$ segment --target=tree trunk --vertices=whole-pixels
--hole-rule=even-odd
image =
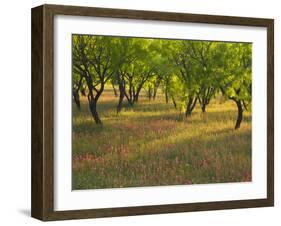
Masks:
[[[119,86],[119,91],[120,95],[119,93],[119,99],[117,107],[117,113],[121,112],[123,100],[125,95],[125,91],[122,86]]]
[[[152,90],[150,86],[148,90],[148,95],[149,101],[151,101],[152,95]]]
[[[129,87],[129,99],[128,100],[130,105],[133,105],[133,90],[132,83],[130,80]]]
[[[198,99],[196,96],[195,100],[193,97],[189,97],[186,109],[185,115],[186,117],[190,116],[192,112],[196,105],[197,99]]]
[[[85,97],[86,96],[86,92],[85,88],[81,88],[80,90],[82,95]]]
[[[206,104],[204,102],[201,107],[202,113],[205,113],[206,111]]]
[[[191,107],[190,107],[192,102],[188,101],[188,103],[186,109],[185,116],[187,117],[191,115],[192,111],[191,112]]]
[[[79,111],[80,110],[81,110],[80,100],[79,93],[77,91],[73,91],[73,98],[76,105]]]
[[[238,110],[237,118],[235,126],[235,129],[239,129],[240,127],[241,121],[242,123],[243,115],[243,109],[242,104],[240,100],[235,100],[235,102],[237,106],[237,112]]]
[[[139,96],[139,92],[138,92],[134,95],[133,102],[138,102]]]
[[[248,108],[246,103],[244,102],[246,101],[242,101],[244,109],[247,111],[248,111]]]
[[[121,74],[117,73],[118,82],[119,94],[119,99],[117,107],[117,115],[120,111],[121,112],[123,100],[125,96],[125,83],[124,78],[122,78]]]
[[[132,97],[127,94],[125,90],[124,94],[130,106],[133,106],[133,101]]]
[[[199,95],[198,97],[198,101],[199,101],[202,113],[205,113],[206,111],[206,106],[207,106],[209,102],[207,98],[203,96],[201,99]]]
[[[93,100],[90,100],[89,103],[89,107],[92,115],[96,124],[102,124],[102,122],[99,117],[97,110],[97,101]]]
[[[175,109],[177,109],[177,104],[174,98],[175,97],[172,97],[172,101]]]
[[[153,98],[154,101],[156,98],[158,87],[154,87]]]
[[[118,97],[118,94],[116,89],[113,83],[112,85],[114,93],[114,96],[117,97]]]
[[[142,86],[138,88],[137,89],[134,95],[134,97],[133,99],[135,99],[132,101],[137,102],[138,102],[139,98],[139,96]]]
[[[165,92],[165,99],[166,105],[169,101],[168,96],[168,91],[166,87]]]

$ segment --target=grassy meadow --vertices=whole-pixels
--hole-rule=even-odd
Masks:
[[[251,181],[251,112],[244,111],[243,120],[240,130],[233,130],[237,115],[237,109],[234,101],[223,101],[218,97],[212,100],[207,107],[206,113],[202,114],[198,105],[190,118],[185,118],[184,114],[175,109],[170,101],[166,105],[164,95],[159,92],[156,99],[149,101],[142,92],[139,101],[132,107],[128,106],[124,98],[124,107],[118,116],[116,112],[118,97],[115,97],[112,89],[108,86],[100,98],[98,105],[98,112],[103,122],[102,126],[95,124],[88,107],[88,103],[86,97],[81,97],[81,111],[79,111],[73,102],[73,133],[72,137],[73,165],[73,189],[116,188],[161,185],[172,185],[218,183]]]

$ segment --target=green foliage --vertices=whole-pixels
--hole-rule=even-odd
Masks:
[[[235,43],[231,43],[223,47],[224,51],[221,52],[222,57],[224,60],[224,66],[221,70],[222,78],[220,84],[224,90],[226,96],[233,99],[245,101],[249,106],[251,102],[251,95],[252,73],[252,44]]]
[[[205,41],[153,39],[122,37],[95,36],[81,35],[73,35],[73,84],[79,84],[81,76],[83,77],[81,86],[88,84],[88,89],[91,93],[91,88],[88,83],[95,89],[103,86],[108,82],[119,86],[119,92],[123,92],[125,97],[131,105],[138,101],[138,97],[141,90],[145,89],[150,99],[152,95],[156,96],[157,90],[160,86],[166,97],[166,103],[169,97],[176,103],[191,114],[193,108],[198,100],[203,113],[207,106],[215,95],[220,92],[228,99],[243,102],[244,109],[251,106],[252,60],[252,45],[249,43],[236,43]]]
[[[85,73],[92,78],[93,85],[100,84],[109,78],[113,71],[115,66],[116,58],[113,57],[115,56],[113,53],[112,48],[114,45],[110,37],[102,36],[75,35],[73,35],[73,65],[74,73],[80,74]]]

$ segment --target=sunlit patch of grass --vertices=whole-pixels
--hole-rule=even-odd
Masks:
[[[203,115],[198,106],[190,117],[186,119],[183,114],[173,108],[172,103],[166,104],[162,94],[154,101],[149,101],[142,95],[138,103],[132,107],[126,105],[120,114],[115,113],[118,100],[111,89],[107,89],[99,103],[98,109],[104,126],[95,125],[88,109],[87,99],[82,98],[82,108],[80,113],[73,104],[73,189],[80,189],[105,188],[141,186],[187,184],[216,183],[251,181],[251,112],[244,112],[244,119],[239,130],[233,130],[236,117],[236,105],[230,101],[222,102],[219,98],[213,101],[207,108],[207,112]]]

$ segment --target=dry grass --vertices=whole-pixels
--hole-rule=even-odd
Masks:
[[[218,100],[213,101],[207,108],[207,112],[202,114],[198,107],[191,117],[186,119],[178,111],[174,109],[171,103],[165,104],[164,99],[161,95],[154,101],[149,102],[144,96],[140,97],[139,103],[133,107],[126,106],[120,115],[116,114],[116,106],[118,99],[114,97],[112,90],[106,89],[100,101],[98,110],[104,126],[95,125],[89,112],[86,99],[82,99],[82,112],[77,111],[76,106],[73,104],[73,189],[109,188],[139,186],[215,183],[251,181],[251,112],[245,112],[241,128],[237,131],[233,129],[236,117],[236,109],[234,104],[230,101],[222,103]]]

